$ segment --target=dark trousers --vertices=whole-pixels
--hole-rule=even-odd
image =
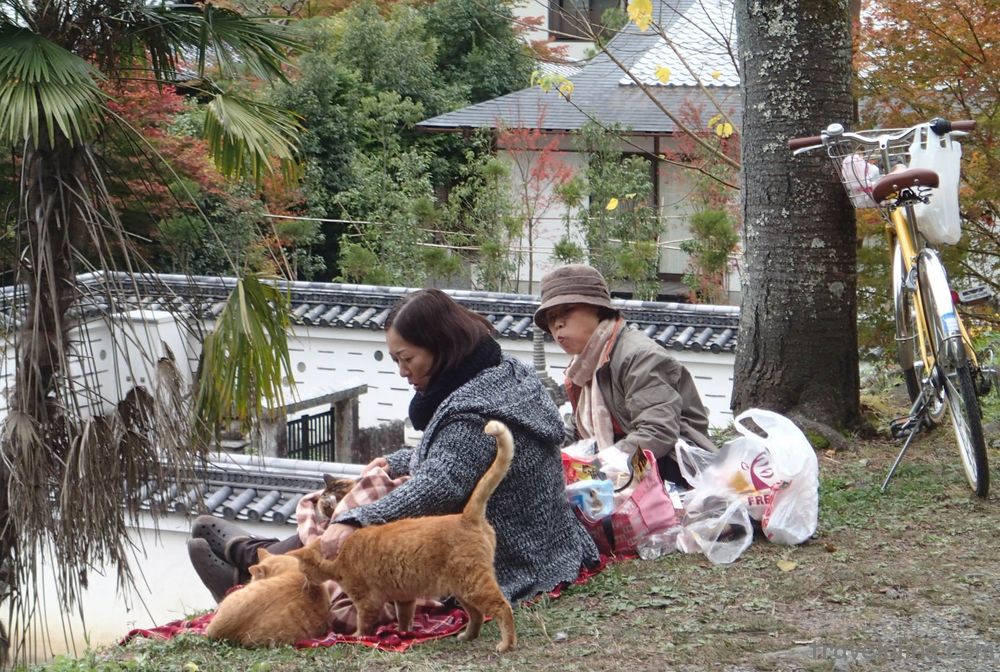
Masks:
[[[690,485],[683,476],[674,455],[669,454],[662,457],[657,460],[657,465],[661,478],[665,481],[669,481],[683,488],[690,488]]]
[[[233,543],[229,550],[229,560],[236,566],[240,573],[240,579],[244,582],[250,579],[248,569],[251,565],[258,564],[258,549],[265,548],[272,554],[282,554],[303,547],[297,532],[284,539],[270,538],[257,538],[251,537],[246,540]]]

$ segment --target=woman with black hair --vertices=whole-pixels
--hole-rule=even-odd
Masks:
[[[489,500],[486,514],[497,535],[495,566],[501,589],[512,603],[576,578],[582,565],[592,566],[599,560],[595,544],[575,517],[566,499],[560,451],[565,429],[557,408],[531,367],[502,353],[487,319],[461,306],[439,289],[425,289],[412,293],[395,306],[385,322],[388,353],[415,391],[408,414],[415,429],[424,431],[419,444],[376,459],[371,464],[384,467],[392,478],[409,475],[409,479],[376,501],[349,510],[337,517],[325,530],[321,539],[323,552],[332,558],[341,542],[359,527],[382,524],[403,518],[460,512],[479,479],[494,460],[493,439],[482,431],[488,419],[505,422],[514,436],[515,452],[510,471]],[[256,559],[257,547],[266,546],[270,552],[285,552],[301,545],[297,535],[285,540],[251,538],[237,526],[209,515],[196,519],[188,549],[197,572],[218,601]]]

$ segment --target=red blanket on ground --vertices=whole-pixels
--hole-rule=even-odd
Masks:
[[[413,618],[413,632],[399,632],[394,624],[381,626],[373,636],[361,636],[345,635],[332,632],[322,638],[296,642],[296,648],[313,648],[341,643],[353,643],[390,651],[404,651],[415,644],[456,634],[462,630],[467,622],[467,615],[462,609],[444,606],[428,606],[419,607]],[[133,629],[119,643],[123,645],[138,637],[170,639],[182,633],[201,634],[214,616],[214,611],[189,620],[178,620],[158,627]],[[610,564],[622,558],[602,556],[599,565],[593,569],[582,569],[574,584],[583,584]],[[565,584],[549,592],[549,597],[559,597]]]

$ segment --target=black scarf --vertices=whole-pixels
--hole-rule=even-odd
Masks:
[[[424,392],[417,392],[409,404],[409,416],[414,428],[419,431],[424,430],[437,409],[447,396],[485,369],[499,365],[501,361],[501,347],[491,336],[485,336],[471,353],[450,370],[438,372],[430,382]]]

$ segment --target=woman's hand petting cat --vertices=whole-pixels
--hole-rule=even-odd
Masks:
[[[335,557],[339,551],[341,545],[347,537],[354,533],[357,528],[351,525],[340,523],[332,523],[326,529],[320,538],[320,548],[324,557],[331,559]]]
[[[389,464],[386,458],[381,456],[375,458],[366,466],[365,470],[374,468],[379,467],[388,471]]]

